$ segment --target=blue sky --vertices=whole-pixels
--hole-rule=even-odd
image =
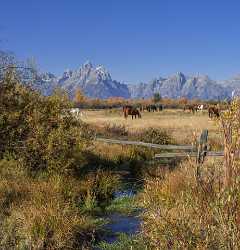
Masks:
[[[39,1],[29,0],[1,0],[0,31],[0,49],[8,49],[16,53],[17,57],[24,58],[34,57],[42,71],[49,71],[59,74],[66,68],[77,68],[88,59],[95,65],[102,64],[108,68],[114,79],[131,83],[142,81],[147,81],[155,77],[168,75],[180,71],[189,74],[201,73],[206,74],[215,79],[225,79],[240,73],[240,1],[222,0],[118,0],[43,0]]]

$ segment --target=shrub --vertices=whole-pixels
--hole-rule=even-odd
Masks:
[[[164,180],[150,179],[146,182],[143,199],[146,209],[143,215],[143,233],[146,241],[151,245],[151,249],[239,249],[240,230],[239,225],[239,207],[240,203],[239,190],[239,185],[234,186],[231,190],[221,189],[221,173],[222,164],[218,167],[216,163],[209,165],[205,165],[203,173],[204,177],[199,185],[195,182],[195,172],[191,165],[185,163],[181,168],[173,171],[167,175]]]
[[[0,219],[0,249],[82,249],[94,241],[95,233],[98,223],[83,212],[92,209],[96,206],[101,206],[109,200],[118,186],[119,178],[108,170],[99,170],[102,163],[107,169],[107,161],[105,161],[89,150],[90,140],[94,135],[89,126],[76,119],[70,112],[72,105],[65,93],[58,91],[53,95],[48,97],[41,96],[39,93],[24,85],[11,73],[7,73],[5,78],[0,83]]]
[[[96,228],[96,222],[90,217],[84,216],[76,205],[76,202],[81,194],[79,188],[75,189],[80,185],[80,181],[74,183],[70,180],[57,175],[49,178],[34,179],[25,174],[23,170],[15,171],[19,168],[16,161],[10,161],[2,160],[0,164],[1,179],[0,184],[0,216],[1,220],[0,241],[0,249],[7,249],[39,249],[81,249],[90,243],[94,238],[94,231]],[[71,192],[67,192],[67,189],[71,190]]]
[[[134,135],[138,140],[151,143],[160,144],[169,144],[173,143],[173,139],[166,130],[159,129],[157,128],[147,128],[149,129],[145,129]]]
[[[127,136],[128,134],[128,132],[125,126],[120,124],[107,124],[104,126],[104,130],[107,136]]]
[[[84,201],[85,207],[92,208],[96,205],[96,206],[105,207],[108,203],[113,197],[114,192],[118,190],[120,183],[119,176],[116,175],[109,171],[104,171],[99,169],[95,172],[88,174],[84,180],[82,182],[82,188],[83,186],[85,190],[85,194]]]
[[[54,95],[47,97],[42,96],[28,87],[21,84],[19,80],[15,78],[14,74],[8,73],[0,84],[0,140],[1,145],[0,150],[0,157],[8,152],[14,155],[19,159],[23,166],[28,168],[29,171],[35,173],[41,171],[49,171],[66,172],[73,168],[79,164],[75,156],[77,151],[83,151],[86,144],[93,135],[92,131],[88,131],[89,127],[71,115],[70,110],[72,105],[67,96],[64,92],[57,90]]]

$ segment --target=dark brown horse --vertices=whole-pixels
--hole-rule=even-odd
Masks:
[[[162,111],[163,109],[163,105],[161,104],[159,104],[157,105],[158,111]]]
[[[139,110],[131,106],[124,106],[123,109],[124,116],[127,120],[128,115],[131,115],[133,120],[134,116],[136,120],[137,116],[139,118],[141,118],[141,114],[140,114]]]
[[[198,109],[196,105],[185,105],[184,107],[184,111],[187,110],[188,110],[194,114],[196,112],[197,112]]]
[[[125,105],[125,107],[124,105],[122,109],[123,111],[124,117],[127,118],[128,114],[133,108],[133,107],[129,105]]]
[[[209,119],[210,118],[216,117],[219,118],[220,116],[220,112],[219,108],[212,106],[208,108]]]
[[[156,112],[157,110],[157,106],[153,104],[149,105],[148,104],[146,108],[148,112]]]

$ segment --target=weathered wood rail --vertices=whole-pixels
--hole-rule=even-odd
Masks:
[[[196,163],[201,165],[204,161],[206,156],[211,157],[220,157],[224,156],[224,152],[222,151],[209,151],[208,138],[208,130],[203,130],[201,134],[198,142],[197,145],[164,145],[149,143],[138,141],[117,140],[117,139],[96,138],[96,141],[112,144],[128,145],[141,146],[151,148],[167,150],[171,150],[184,151],[182,152],[163,152],[159,154],[155,154],[154,159],[169,158],[175,158],[182,157],[180,158],[189,157],[195,157],[196,159]]]
[[[167,153],[155,154],[155,158],[157,159],[158,158],[164,158],[181,157],[197,157],[198,155],[198,153],[196,152],[190,152],[186,153],[188,152],[182,153],[175,152],[173,153]],[[209,151],[205,154],[207,155],[205,156],[216,157],[224,156],[224,153],[220,151],[218,152]]]
[[[196,150],[196,147],[191,145],[164,145],[149,143],[147,143],[139,141],[134,141],[120,140],[112,139],[100,138],[96,138],[96,141],[112,144],[130,145],[140,146],[144,146],[144,147],[161,149],[168,150],[187,150],[191,151],[192,150]]]

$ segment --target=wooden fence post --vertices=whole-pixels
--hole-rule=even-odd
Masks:
[[[201,177],[201,166],[203,163],[207,154],[208,148],[207,142],[208,140],[208,130],[203,130],[200,136],[199,141],[197,147],[197,155],[196,159],[197,169],[196,173],[197,181],[199,181]]]

